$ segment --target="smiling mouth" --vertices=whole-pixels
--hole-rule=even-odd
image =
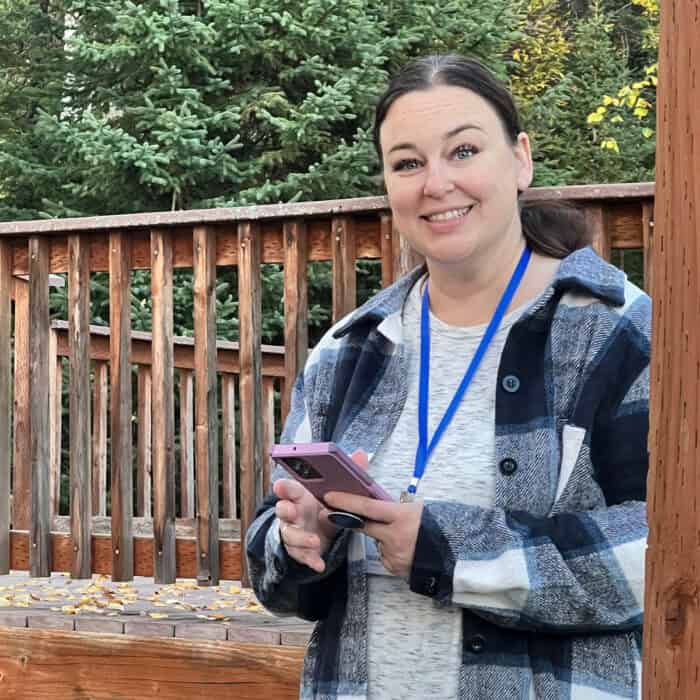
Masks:
[[[473,205],[468,207],[460,208],[421,217],[422,218],[430,222],[438,222],[447,221],[463,217],[469,213],[473,207]]]

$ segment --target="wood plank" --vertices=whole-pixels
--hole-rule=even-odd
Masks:
[[[649,296],[652,296],[653,291],[652,278],[652,273],[653,267],[652,262],[653,256],[654,220],[653,203],[645,202],[642,205],[642,220],[643,242],[644,278],[644,289]]]
[[[107,473],[107,439],[108,405],[108,382],[109,366],[107,362],[99,360],[94,363],[92,422],[92,497],[93,515],[106,515]]]
[[[604,259],[610,262],[611,248],[611,244],[606,225],[605,212],[601,205],[594,205],[586,207],[584,211],[585,220],[592,233],[592,248]]]
[[[12,276],[12,247],[8,241],[0,240],[0,575],[10,573],[10,534],[11,450],[12,448],[11,435],[12,349],[12,302],[14,282]]]
[[[152,383],[151,368],[147,366],[139,366],[137,374],[137,500],[137,517],[152,517]]]
[[[57,354],[57,333],[52,329],[50,333],[49,352],[50,361],[49,370],[49,414],[50,436],[50,512],[52,516],[59,513],[60,509],[61,477],[62,422],[63,361]]]
[[[26,530],[30,528],[31,496],[31,443],[29,371],[29,285],[27,281],[15,279],[14,377],[13,406],[13,432],[14,440],[11,519],[13,528]]]
[[[50,575],[51,569],[49,487],[50,448],[49,399],[47,388],[49,384],[49,338],[50,332],[48,270],[48,239],[36,236],[29,239],[30,278],[29,289],[29,312],[30,388],[30,430],[31,486],[31,520],[30,533],[31,539],[30,570],[33,577],[44,577]]]
[[[331,237],[333,273],[332,278],[332,319],[334,323],[352,311],[356,306],[356,270],[355,229],[353,220],[348,217],[335,217],[332,222],[332,230]]]
[[[223,494],[223,512],[225,518],[234,518],[238,517],[237,508],[237,498],[236,491],[237,485],[236,462],[236,429],[235,406],[235,378],[233,374],[223,373],[221,379],[222,413],[222,428],[223,480],[222,488]]]
[[[131,371],[129,355],[131,327],[130,292],[131,287],[129,263],[130,257],[130,241],[125,233],[115,232],[110,235],[109,253],[110,281],[110,345],[111,395],[110,399],[111,479],[111,504],[113,549],[112,556],[113,579],[117,581],[131,581],[134,574],[132,528],[133,507],[132,494],[133,477],[132,472],[133,459],[131,430],[132,400]]]
[[[239,581],[242,575],[241,560],[242,554],[240,540],[229,540],[219,539],[219,556],[221,564],[220,576],[222,580]],[[154,577],[154,556],[153,537],[133,537],[134,571],[136,576]],[[114,579],[112,550],[113,546],[111,535],[92,535],[93,573],[111,575]],[[177,565],[176,576],[184,578],[195,578],[197,569],[196,542],[195,538],[176,538]],[[27,531],[12,531],[11,532],[11,569],[23,571],[29,570],[29,537]],[[70,567],[72,546],[70,534],[51,533],[52,558],[55,571],[67,571]]]
[[[182,517],[195,517],[194,454],[194,376],[191,370],[179,369],[180,422],[180,500],[181,508],[180,512]]]
[[[654,212],[653,255],[651,261],[653,328],[651,355],[651,382],[648,496],[649,533],[646,554],[642,697],[646,700],[666,699],[693,700],[700,697],[700,552],[698,536],[700,481],[700,418],[698,370],[700,366],[700,247],[698,238],[700,199],[700,167],[695,149],[700,141],[700,127],[697,117],[700,106],[697,84],[700,61],[700,0],[683,1],[671,0],[660,4],[659,74],[658,78],[656,168],[658,184]]]
[[[0,664],[3,669],[3,686],[6,697],[16,700],[75,700],[79,697],[94,700],[192,700],[231,700],[259,700],[263,698],[290,700],[297,697],[304,650],[290,646],[179,639],[151,639],[124,635],[94,634],[83,635],[65,631],[3,628],[0,632]]]
[[[218,480],[218,439],[216,353],[216,263],[215,259],[216,233],[212,228],[197,226],[193,234],[194,264],[194,310],[195,358],[195,428],[197,516],[198,567],[197,580],[200,585],[217,585],[219,581],[218,536],[219,503]]]
[[[273,468],[273,462],[269,456],[271,450],[275,442],[275,435],[276,431],[275,422],[275,392],[274,379],[270,378],[263,378],[262,397],[263,439],[263,494],[267,494],[270,487],[270,479]]]
[[[306,361],[308,350],[308,231],[304,221],[293,221],[284,223],[284,250],[285,254],[284,269],[284,312],[285,326],[284,330],[285,344],[285,391],[281,397],[282,405],[281,411],[284,420],[288,414],[290,406],[291,391],[297,376],[302,370]]]
[[[217,340],[217,371],[238,374],[240,370],[239,355],[239,344],[235,342]],[[131,364],[151,366],[151,334],[139,331],[132,331],[130,358]],[[284,346],[263,345],[263,375],[282,378],[285,374],[284,357]],[[194,339],[190,337],[174,337],[174,368],[194,370]],[[91,326],[91,338],[90,342],[91,358],[97,361],[109,361],[109,328],[102,326]],[[58,355],[68,357],[68,344],[67,323],[60,321],[52,321],[52,328],[56,331],[58,340]]]
[[[240,377],[240,447],[241,451],[240,474],[241,527],[243,539],[258,507],[262,501],[263,463],[263,437],[261,408],[262,398],[261,345],[261,302],[262,298],[260,241],[257,224],[246,222],[239,225],[239,319],[241,372]],[[244,582],[247,582],[247,572],[244,572]]]
[[[151,252],[152,326],[153,330],[152,353],[153,406],[152,411],[153,441],[153,490],[155,577],[157,583],[174,583],[176,570],[175,549],[175,475],[173,447],[174,443],[174,377],[173,354],[173,290],[172,233],[163,229],[153,229],[151,233]]]
[[[394,249],[393,236],[394,238],[393,225],[393,220],[391,214],[383,214],[380,218],[380,234],[381,256],[381,279],[383,288],[390,286],[395,280]]]
[[[90,310],[90,283],[88,237],[76,235],[69,238],[70,264],[68,283],[70,338],[71,351],[70,362],[69,414],[70,418],[70,497],[71,532],[73,543],[73,556],[70,570],[73,578],[83,579],[91,577],[91,534],[90,529],[92,512],[91,493],[91,441],[89,332]]]

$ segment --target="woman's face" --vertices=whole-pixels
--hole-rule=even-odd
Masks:
[[[520,134],[516,144],[511,143],[494,108],[476,93],[460,87],[438,86],[405,94],[394,102],[380,128],[380,138],[386,187],[396,227],[416,251],[424,255],[429,264],[448,265],[496,260],[513,246],[520,248],[522,236],[517,200],[518,190],[525,190],[532,180],[532,165],[529,142],[526,134]]]

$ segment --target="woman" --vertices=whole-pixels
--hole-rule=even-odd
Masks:
[[[316,347],[297,383],[282,442],[334,441],[360,461],[383,487],[398,496],[393,504],[338,493],[328,497],[329,506],[366,516],[364,532],[337,531],[304,487],[277,474],[272,493],[247,534],[247,553],[255,593],[269,609],[318,621],[305,661],[301,695],[305,698],[626,698],[639,696],[644,563],[650,299],[589,249],[580,226],[564,209],[522,206],[519,195],[529,187],[533,171],[529,142],[508,91],[479,63],[456,56],[433,56],[410,63],[395,77],[378,104],[374,134],[395,226],[427,262],[336,325]]]

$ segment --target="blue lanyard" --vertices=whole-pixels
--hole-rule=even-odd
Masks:
[[[432,453],[452,419],[472,380],[501,322],[510,303],[522,280],[530,258],[531,250],[526,247],[498,304],[475,353],[454,396],[428,445],[428,403],[430,367],[430,314],[428,290],[428,283],[425,287],[422,298],[419,401],[418,418],[419,440],[415,460],[414,474],[407,491],[409,498],[415,494],[429,459]]]

